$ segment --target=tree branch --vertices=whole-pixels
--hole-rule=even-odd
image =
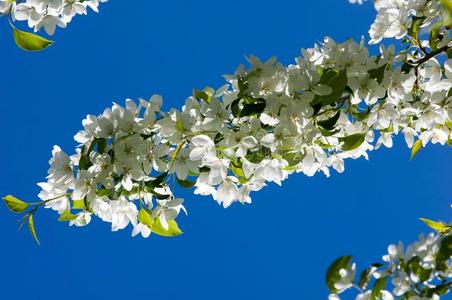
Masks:
[[[446,52],[450,49],[452,48],[449,44],[446,45],[436,50],[431,52],[427,55],[418,61],[414,63],[418,64],[417,65],[416,67],[418,67],[422,64],[426,62],[437,55],[443,53],[441,52]]]

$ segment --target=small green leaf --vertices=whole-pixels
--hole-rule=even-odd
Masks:
[[[335,285],[341,278],[339,271],[342,269],[349,269],[352,257],[350,256],[343,256],[334,261],[330,266],[327,271],[326,276],[326,282],[329,289],[332,293],[337,293],[337,288],[336,290]]]
[[[254,152],[248,151],[248,153],[245,157],[247,160],[251,162],[256,164],[259,163],[268,156],[271,152],[269,148],[262,146],[259,150]]]
[[[450,120],[446,120],[446,122],[445,123],[447,127],[451,130],[452,130],[452,121]],[[449,91],[449,94],[452,90],[452,89]]]
[[[196,90],[193,90],[193,95],[196,99],[200,100],[204,100],[206,103],[210,103],[211,99],[211,94],[204,90],[205,91],[198,90],[194,89]]]
[[[423,146],[422,142],[420,139],[416,141],[413,146],[411,150],[411,155],[410,160],[412,160],[422,148]]]
[[[29,206],[29,204],[18,199],[11,195],[6,195],[8,196],[3,197],[3,200],[11,212],[20,213],[25,211]]]
[[[321,104],[322,106],[326,106],[334,103],[341,97],[345,90],[347,85],[348,80],[347,78],[347,74],[345,70],[340,70],[340,71],[332,69],[327,69],[323,71],[319,84],[327,85],[332,89],[332,93],[328,95],[322,96],[316,95],[310,104],[312,105]]]
[[[97,150],[99,154],[105,154],[107,150],[108,144],[106,139],[104,138],[100,138],[96,139],[97,146]]]
[[[245,175],[242,168],[241,163],[239,164],[241,165],[237,165],[232,162],[231,162],[229,166],[230,170],[233,172],[236,177],[245,177]]]
[[[381,292],[386,288],[387,278],[388,277],[383,277],[376,280],[372,290],[370,299],[373,300],[378,300],[382,298],[382,294]]]
[[[86,208],[84,199],[80,199],[82,200],[73,200],[73,203],[72,208],[75,209],[84,209]]]
[[[77,218],[77,215],[72,214],[70,211],[71,210],[65,210],[60,216],[58,220],[58,221],[63,222],[67,222],[73,220]]]
[[[378,268],[383,266],[383,264],[378,263],[374,263],[376,264],[373,264],[368,268],[363,271],[360,276],[358,282],[358,286],[362,288],[364,290],[366,290],[369,283],[372,278],[372,275]]]
[[[432,29],[430,32],[429,40],[429,44],[432,50],[434,51],[438,49],[438,45],[437,47],[439,40],[438,38],[439,34],[439,28],[432,28]]]
[[[380,85],[383,81],[387,66],[387,64],[385,64],[375,69],[370,70],[368,71],[370,78],[377,80],[377,81]]]
[[[182,234],[182,232],[178,226],[178,225],[175,220],[169,220],[167,221],[168,225],[168,229],[165,229],[161,223],[158,217],[154,219],[154,222],[152,226],[152,232],[158,235],[166,237],[170,237],[177,236]]]
[[[441,296],[449,292],[449,288],[450,284],[446,282],[447,283],[441,284],[440,284],[431,288],[426,288],[425,295],[426,298],[427,296],[427,299],[431,299],[437,296]]]
[[[164,172],[155,178],[146,182],[146,187],[151,190],[157,187],[162,187],[162,185],[166,178],[168,174],[168,172]]]
[[[34,217],[32,213],[28,218],[28,226],[29,230],[37,244],[40,245],[40,243],[38,239],[34,225]]]
[[[241,111],[240,111],[238,116],[241,118],[242,117],[248,116],[257,115],[261,114],[265,109],[266,105],[266,103],[265,99],[259,98],[254,98],[250,99],[246,99],[245,103]]]
[[[238,98],[241,98],[243,95],[247,90],[249,86],[249,83],[247,78],[245,77],[240,77],[237,82],[239,90]]]
[[[22,49],[28,51],[39,51],[44,49],[52,45],[54,42],[50,40],[44,38],[38,35],[13,28],[13,33],[14,39],[17,45]]]
[[[340,132],[340,129],[339,128],[331,131],[325,130],[321,128],[318,128],[321,133],[324,137],[332,136],[335,135],[335,134]],[[330,148],[329,146],[328,148]]]
[[[448,266],[448,262],[452,256],[452,235],[446,235],[441,242],[439,251],[438,251],[435,262],[436,262],[437,268],[439,270],[444,271],[446,272],[450,267]]]
[[[442,22],[445,22],[445,25],[449,25],[451,24],[447,24],[451,21],[452,15],[452,0],[440,0],[441,5],[445,8],[446,15],[443,15],[443,18],[446,19]]]
[[[241,99],[239,98],[240,99],[236,99],[232,102],[230,108],[231,106],[231,112],[234,117],[238,117],[240,108],[239,105]]]
[[[429,219],[424,218],[420,218],[421,221],[423,222],[432,229],[440,233],[444,233],[449,231],[451,230],[451,226],[441,222],[437,222]]]
[[[287,161],[289,164],[288,168],[291,169],[289,168],[295,167],[296,170],[296,165],[297,165],[301,162],[304,157],[300,152],[288,152],[283,154],[283,159]]]
[[[430,277],[432,270],[430,269],[426,269],[422,267],[422,260],[419,256],[415,256],[409,260],[406,264],[403,270],[409,274],[414,274],[418,277],[420,282],[424,282],[425,281]]]
[[[350,151],[355,149],[359,147],[365,140],[365,134],[363,133],[357,133],[359,134],[355,134],[348,136],[344,137],[340,137],[339,140],[340,141],[343,143],[342,146],[342,150],[345,151]]]
[[[83,146],[81,150],[81,155],[79,161],[79,170],[87,170],[92,164],[90,160],[89,154],[94,146],[94,142],[93,141],[90,145],[90,147]]]
[[[196,181],[187,180],[187,179],[184,180],[180,179],[176,176],[177,181],[179,184],[180,185],[185,188],[192,188],[196,183]]]
[[[161,200],[165,200],[171,197],[170,196],[169,194],[161,194],[154,191],[156,190],[151,189],[147,189],[147,192],[149,192],[153,194],[156,199]]]
[[[140,212],[139,210],[138,218],[140,222],[148,226],[150,230],[151,228],[152,230],[153,223],[154,225],[154,221],[151,216],[151,215],[146,209],[142,208],[141,208]]]
[[[101,188],[96,190],[96,195],[101,197],[106,196],[107,196],[113,193],[114,191],[113,189],[109,189]]]
[[[318,121],[317,124],[323,128],[325,130],[329,131],[333,130],[340,116],[341,112],[339,110],[334,116],[326,120]]]
[[[415,16],[411,19],[413,19],[411,26],[408,30],[408,35],[415,38],[417,41],[419,38],[419,34],[420,28],[422,24],[425,19],[424,17],[415,17]]]
[[[183,122],[180,118],[177,118],[176,123],[176,128],[178,132],[184,132],[185,130],[185,128]]]

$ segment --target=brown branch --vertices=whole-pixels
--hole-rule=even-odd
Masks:
[[[436,50],[431,52],[427,55],[420,59],[419,61],[415,62],[418,65],[415,67],[419,67],[422,64],[426,62],[430,59],[443,52],[447,52],[448,50],[452,48],[448,45],[446,45],[442,47],[437,49]]]

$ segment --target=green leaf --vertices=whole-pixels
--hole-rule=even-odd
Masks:
[[[313,112],[313,116],[317,116],[317,115],[320,111],[322,108],[322,104],[320,103],[316,103],[318,104],[310,104],[311,108],[312,106]]]
[[[323,84],[329,86],[332,90],[332,94],[323,96],[316,95],[310,104],[312,105],[321,104],[322,106],[326,106],[334,103],[341,97],[345,90],[347,85],[347,75],[345,70],[340,70],[340,71],[332,69],[327,69],[323,71],[319,84]]]
[[[265,99],[259,98],[255,98],[257,99],[251,98],[253,99],[245,99],[247,100],[242,109],[239,113],[238,115],[240,118],[242,117],[261,114],[265,109],[266,105],[266,103]]]
[[[451,21],[452,15],[452,0],[440,0],[441,5],[444,7],[446,14],[447,15],[443,15],[444,20],[445,19],[443,22],[447,23],[444,25],[449,25],[451,24],[447,24]]]
[[[204,100],[206,103],[210,103],[211,99],[211,94],[209,93],[205,90],[203,91],[195,89],[194,91],[193,89],[193,95],[196,99],[200,100]]]
[[[94,142],[92,142],[88,148],[85,146],[82,147],[81,151],[81,155],[79,161],[79,170],[87,170],[92,164],[89,157],[89,154],[94,146]]]
[[[450,229],[451,231],[451,226],[441,222],[437,222],[429,219],[424,218],[420,218],[421,221],[423,222],[432,229],[440,233],[444,233],[449,231]]]
[[[157,187],[162,187],[162,185],[164,182],[168,174],[168,172],[164,172],[155,178],[146,182],[146,187],[150,189],[153,189]]]
[[[286,160],[289,164],[288,168],[290,169],[290,168],[295,166],[299,164],[302,160],[305,157],[299,152],[288,152],[283,154],[283,159]]]
[[[371,275],[372,267],[365,269],[361,274],[358,281],[358,286],[362,288],[364,290],[366,289],[369,282],[371,278]]]
[[[28,227],[30,232],[34,239],[37,243],[39,246],[40,244],[40,243],[38,239],[34,225],[34,217],[32,213],[28,218]]]
[[[196,183],[196,181],[184,180],[178,178],[176,174],[177,183],[178,181],[179,185],[180,185],[185,188],[192,188]]]
[[[97,144],[97,150],[99,154],[105,154],[107,151],[108,144],[106,139],[104,138],[98,138],[97,140],[96,138]]]
[[[44,49],[52,45],[54,42],[50,40],[44,38],[38,35],[13,28],[13,33],[14,39],[17,45],[22,49],[28,51],[39,51]]]
[[[409,35],[417,40],[419,39],[419,34],[420,28],[422,24],[425,19],[424,17],[415,17],[415,15],[412,19],[412,23],[411,26],[408,31],[408,35]]]
[[[331,131],[325,130],[321,128],[319,128],[319,130],[322,134],[324,137],[333,136],[335,134],[340,132],[340,129],[336,129]],[[329,146],[328,148],[330,148]]]
[[[152,230],[152,227],[154,223],[154,221],[151,216],[151,215],[146,209],[142,208],[141,208],[140,212],[139,210],[138,218],[140,222],[146,225]]]
[[[350,256],[343,256],[334,261],[330,266],[327,271],[326,276],[326,282],[329,289],[332,293],[336,293],[338,291],[335,287],[335,283],[337,283],[341,278],[339,271],[342,269],[350,269],[350,265],[352,257]]]
[[[413,146],[411,150],[411,155],[410,160],[412,160],[423,147],[422,142],[420,139],[416,141]]]
[[[450,120],[446,120],[446,122],[445,123],[447,127],[451,130],[452,130],[452,121]],[[449,94],[452,90],[452,89],[449,91]]]
[[[114,193],[114,190],[113,189],[109,189],[101,188],[96,190],[96,195],[101,197],[110,195],[110,194]]]
[[[183,122],[180,118],[177,118],[176,121],[176,128],[178,132],[184,132],[185,130],[185,128]]]
[[[244,157],[249,161],[256,164],[259,163],[268,156],[271,152],[269,148],[262,146],[259,150],[254,152],[248,151],[247,155]]]
[[[414,274],[419,277],[419,281],[422,282],[426,281],[430,276],[432,271],[431,269],[424,269],[422,266],[422,260],[417,255],[409,260],[403,270],[409,274]]]
[[[339,141],[343,143],[342,146],[342,150],[344,151],[348,151],[353,150],[359,147],[365,140],[365,133],[357,133],[359,134],[355,134],[348,136],[339,138]]]
[[[182,232],[178,226],[178,225],[175,220],[169,220],[167,221],[168,225],[168,229],[165,229],[162,225],[158,217],[154,219],[154,222],[152,226],[152,232],[158,235],[166,237],[170,237],[177,236],[182,234]]]
[[[317,124],[323,128],[325,130],[330,131],[334,129],[337,122],[340,116],[341,112],[339,110],[334,116],[326,120],[318,121]]]
[[[430,32],[429,40],[429,44],[432,50],[434,51],[438,49],[438,45],[437,47],[439,41],[438,37],[439,33],[439,28],[432,28]]]
[[[160,194],[156,192],[154,191],[156,190],[148,190],[148,192],[152,193],[156,199],[160,200],[164,200],[170,198],[170,195],[168,194]]]
[[[73,220],[77,218],[77,215],[71,213],[69,209],[67,209],[67,210],[62,213],[64,214],[61,214],[58,220],[58,221],[63,222],[67,222]]]
[[[84,209],[86,208],[84,199],[80,199],[82,200],[73,200],[73,203],[72,208],[75,209]]]
[[[425,295],[427,298],[428,299],[434,298],[434,295],[441,296],[445,294],[449,291],[449,286],[450,284],[446,282],[447,283],[441,284],[440,284],[432,288],[426,288]]]
[[[373,300],[377,300],[381,299],[382,295],[382,290],[386,289],[387,277],[383,277],[376,280],[372,290],[370,299]]]
[[[238,117],[240,112],[240,109],[239,104],[241,99],[235,99],[231,104],[231,112],[234,117]]]
[[[232,162],[231,162],[229,166],[230,170],[234,173],[235,176],[240,178],[241,177],[245,177],[245,175],[242,168],[241,163],[239,164],[241,165],[237,165]]]
[[[7,206],[9,210],[16,213],[20,213],[25,211],[29,206],[29,204],[18,199],[11,195],[6,195],[8,196],[3,197],[3,200]]]
[[[366,290],[369,283],[372,278],[372,275],[376,269],[383,266],[384,265],[380,263],[376,263],[374,264],[373,264],[368,268],[363,271],[360,276],[358,282],[358,286],[360,287],[364,290]]]
[[[436,262],[437,268],[438,270],[443,271],[447,271],[449,267],[448,266],[448,261],[452,256],[452,236],[450,235],[446,235],[442,240],[440,246],[440,248],[437,254],[435,262]]]
[[[247,78],[245,77],[240,77],[237,82],[239,90],[238,98],[241,98],[247,90],[249,86],[249,83]]]
[[[407,73],[411,71],[414,67],[413,65],[405,62],[402,66],[401,69],[404,73]]]
[[[387,66],[387,64],[385,64],[375,69],[369,70],[368,72],[370,76],[370,78],[377,80],[377,81],[380,85],[383,81],[385,73]]]

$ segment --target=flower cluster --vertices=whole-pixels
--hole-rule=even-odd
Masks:
[[[108,0],[22,0],[0,0],[0,14],[10,13],[11,15],[12,21],[27,21],[28,27],[33,28],[35,32],[39,31],[43,27],[48,35],[54,35],[57,26],[60,27],[65,28],[75,15],[87,15],[87,8],[91,8],[93,11],[98,12],[98,7],[100,2],[105,2]]]
[[[380,46],[379,55],[371,56],[364,40],[339,43],[328,37],[320,44],[310,49],[303,49],[293,65],[283,66],[274,58],[264,62],[253,56],[248,57],[249,67],[239,66],[234,74],[225,76],[226,84],[218,89],[195,90],[181,109],[162,110],[162,96],[154,95],[150,100],[126,101],[125,108],[115,103],[100,115],[88,115],[83,122],[83,129],[74,136],[79,145],[71,157],[56,145],[53,150],[47,181],[39,184],[42,190],[38,197],[44,201],[38,205],[54,209],[60,214],[60,219],[76,226],[88,225],[93,215],[111,224],[113,232],[133,224],[133,234],[174,236],[181,233],[175,220],[181,210],[185,211],[183,200],[174,196],[171,190],[171,182],[194,190],[194,194],[209,195],[225,208],[236,202],[251,203],[250,192],[259,191],[272,181],[279,185],[293,173],[303,173],[308,176],[321,172],[329,177],[331,169],[343,172],[345,159],[368,158],[368,152],[383,146],[390,148],[394,136],[401,132],[414,155],[429,143],[452,144],[452,59],[448,57],[452,48],[443,7],[436,0],[411,1],[375,1],[379,15],[371,30],[372,44],[386,37],[402,38],[404,49],[397,53],[394,46]],[[97,7],[98,1],[57,1],[31,0],[23,4],[2,0],[2,10],[12,9],[14,17],[30,6],[30,11],[58,11],[61,21],[89,6]],[[13,197],[8,199],[14,211],[23,212],[30,206]],[[33,207],[26,215],[31,217],[38,207]]]
[[[75,139],[79,144],[74,155],[69,156],[55,145],[46,182],[40,183],[42,204],[57,211],[62,221],[69,221],[71,225],[82,226],[89,223],[92,215],[112,224],[113,231],[125,228],[129,224],[134,225],[133,235],[140,233],[147,238],[151,232],[168,236],[181,234],[175,219],[181,210],[185,211],[181,199],[174,197],[169,184],[176,182],[186,188],[194,187],[194,194],[209,195],[225,208],[236,202],[251,203],[251,192],[258,191],[272,181],[279,185],[293,173],[303,173],[308,176],[321,172],[329,177],[331,169],[343,173],[345,159],[368,158],[368,152],[383,146],[390,148],[394,136],[401,132],[414,155],[429,143],[452,144],[452,61],[447,55],[452,43],[441,15],[427,14],[436,1],[432,1],[378,1],[379,16],[385,14],[393,2],[401,4],[395,8],[401,12],[406,2],[410,16],[416,16],[416,22],[390,22],[396,35],[389,34],[373,35],[373,41],[382,37],[403,37],[404,50],[396,54],[394,46],[386,47],[381,45],[379,55],[371,56],[363,40],[359,43],[350,40],[340,44],[328,37],[320,44],[310,49],[303,49],[293,65],[283,66],[274,58],[264,62],[252,56],[248,58],[250,67],[239,66],[234,74],[225,76],[226,84],[218,89],[195,90],[180,110],[162,111],[162,96],[155,95],[148,101],[141,98],[137,103],[129,99],[124,107],[114,104],[99,116],[89,115],[83,122],[84,129],[76,134]],[[424,40],[420,28],[432,28],[428,40]]]
[[[327,273],[327,283],[331,292],[329,300],[340,300],[339,295],[350,290],[357,290],[356,300],[367,300],[376,299],[391,300],[395,299],[418,300],[438,300],[449,292],[452,285],[452,236],[449,232],[445,234],[429,234],[428,236],[420,235],[419,240],[404,249],[403,243],[388,246],[388,254],[383,256],[383,263],[375,263],[363,271],[360,276],[356,279],[356,265],[350,256],[341,257],[331,265]]]
[[[395,38],[400,39],[406,36],[413,22],[417,22],[420,18],[424,19],[422,23],[422,27],[428,26],[438,18],[440,14],[440,6],[438,0],[393,0],[389,1],[376,1],[375,4],[378,14],[369,32],[371,39],[370,43],[373,44],[379,43],[384,38]]]
[[[159,133],[156,122],[160,115],[161,97],[155,95],[150,101],[140,100],[138,107],[133,101],[128,100],[125,107],[115,104],[98,117],[90,115],[82,122],[85,128],[76,135],[75,140],[81,144],[74,156],[68,156],[56,145],[53,150],[47,181],[39,184],[42,190],[39,196],[44,202],[46,207],[52,208],[62,215],[64,221],[69,221],[70,225],[83,226],[90,222],[92,213],[104,221],[111,223],[113,232],[122,229],[131,223],[134,227],[133,235],[140,233],[147,238],[151,232],[151,227],[157,232],[160,227],[168,234],[178,234],[179,230],[173,220],[183,210],[182,199],[174,198],[165,181],[170,167],[168,157],[170,149]],[[77,215],[71,213],[71,209],[82,209]],[[141,208],[140,213],[137,208],[137,203]],[[151,177],[156,173],[160,174],[156,177]]]

